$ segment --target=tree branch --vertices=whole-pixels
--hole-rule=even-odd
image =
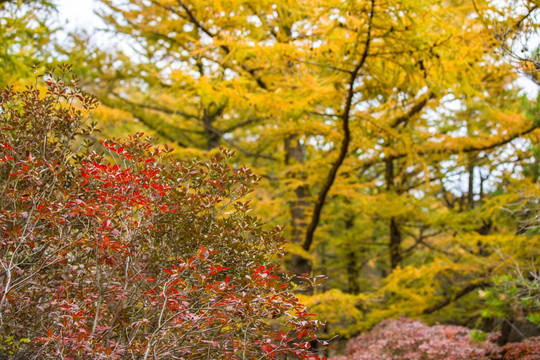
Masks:
[[[151,110],[162,112],[166,114],[173,115],[178,115],[188,119],[200,120],[198,116],[180,111],[167,108],[159,106],[146,104],[137,103],[123,97],[112,90],[111,95],[112,95],[120,99],[126,103],[130,105]],[[202,131],[197,131],[185,129],[185,131],[198,133],[202,134]]]
[[[479,288],[490,286],[490,283],[482,281],[482,282],[470,284],[456,293],[452,296],[443,300],[436,304],[424,310],[422,314],[430,314],[441,309],[450,304],[456,301],[460,298]]]
[[[538,125],[532,123],[531,126],[521,131],[511,135],[506,138],[496,141],[486,145],[471,145],[463,147],[443,147],[444,145],[440,143],[429,145],[424,148],[417,151],[412,151],[396,153],[390,155],[390,159],[400,159],[412,154],[419,156],[423,156],[435,154],[441,154],[452,155],[462,153],[478,152],[483,151],[491,150],[506,144],[518,138],[528,134],[538,129]],[[373,156],[362,161],[362,162],[359,168],[367,168],[383,161],[386,159],[380,157],[380,153],[378,153]],[[460,143],[457,140],[456,143]]]
[[[352,71],[350,70],[339,68],[331,65],[325,64],[320,64],[315,62],[302,60],[298,59],[292,59],[291,61],[295,62],[302,63],[319,67],[345,73],[352,75]]]
[[[393,128],[405,123],[406,124],[409,120],[409,119],[417,114],[427,105],[428,101],[434,98],[436,96],[432,93],[425,95],[418,103],[417,103],[406,113],[399,116],[392,121],[390,125]]]
[[[234,141],[230,139],[227,139],[223,137],[224,132],[223,132],[216,128],[212,126],[208,128],[211,132],[219,136],[219,138],[227,143],[233,147],[237,149],[245,155],[251,157],[255,157],[262,158],[275,161],[276,159],[275,157],[268,155],[251,152],[251,151],[246,149],[239,145]]]
[[[156,125],[149,121],[143,116],[141,114],[137,114],[135,110],[131,110],[123,109],[130,113],[135,118],[144,124],[144,125],[153,130],[161,137],[177,144],[181,147],[186,148],[190,146],[178,139],[171,136],[171,132],[159,127],[156,127]],[[184,133],[183,134],[183,129],[178,128],[174,128],[175,130],[179,130],[181,135],[186,140],[192,144],[197,144],[195,142]],[[115,107],[115,104],[113,102],[109,101],[105,98],[100,99],[103,104],[111,107]],[[172,125],[169,126],[173,127]]]
[[[269,119],[265,117],[261,117],[263,118],[250,118],[246,120],[233,125],[224,130],[223,129],[223,133],[228,133],[233,131],[246,125],[247,125],[258,122],[259,121]]]
[[[354,93],[354,84],[358,74],[367,59],[371,40],[371,35],[374,12],[374,0],[371,0],[371,8],[369,16],[368,28],[363,53],[359,62],[351,73],[348,92],[342,117],[342,122],[343,138],[341,142],[340,151],[337,159],[332,166],[328,174],[327,178],[320,191],[314,208],[310,224],[308,226],[302,248],[307,251],[309,250],[313,241],[314,233],[319,223],[321,214],[327,195],[335,180],[337,173],[345,158],[348,152],[348,148],[350,141],[350,131],[349,126],[350,114],[352,106]]]
[[[179,0],[177,0],[177,2],[184,10],[194,25],[201,30],[210,37],[213,38],[215,35],[208,30],[205,26],[200,23],[191,11],[183,1]],[[227,48],[226,52],[229,52],[229,49]]]
[[[215,38],[216,34],[214,34],[207,29],[203,24],[199,22],[193,13],[183,1],[177,0],[177,2],[184,10],[190,19],[193,24],[211,38]],[[256,69],[251,69],[244,64],[242,64],[241,67],[243,70],[247,72],[255,78],[255,80],[260,87],[268,91],[268,87],[260,77],[256,75]],[[220,47],[228,55],[231,51],[227,45],[221,44]]]

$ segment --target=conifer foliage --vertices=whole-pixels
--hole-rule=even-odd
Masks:
[[[181,162],[170,158],[171,148],[158,148],[138,133],[127,140],[108,140],[94,146],[92,139],[93,126],[85,124],[86,114],[97,106],[96,100],[77,89],[75,81],[68,80],[69,67],[65,66],[45,76],[46,92],[31,86],[20,92],[8,87],[0,95],[0,358],[34,359],[270,359],[293,356],[305,359],[319,359],[310,349],[318,324],[291,293],[290,278],[278,277],[275,263],[282,251],[283,240],[280,229],[266,229],[258,218],[249,215],[249,204],[241,200],[257,182],[257,177],[247,168],[233,168],[228,162],[232,154],[224,150],[207,162]]]

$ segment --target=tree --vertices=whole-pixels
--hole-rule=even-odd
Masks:
[[[209,151],[222,144],[238,149],[241,160],[258,169],[265,182],[255,196],[262,200],[256,210],[277,222],[287,223],[291,242],[288,266],[294,273],[321,272],[333,279],[325,287],[362,295],[345,297],[361,315],[349,333],[369,328],[386,317],[412,313],[464,322],[477,315],[478,303],[466,303],[478,288],[488,286],[494,271],[504,272],[508,265],[487,248],[499,244],[522,259],[523,245],[536,239],[529,234],[516,237],[510,221],[496,225],[486,203],[495,188],[506,189],[502,175],[490,175],[513,163],[517,169],[531,153],[527,149],[514,156],[520,138],[537,143],[537,121],[523,114],[523,107],[511,85],[515,75],[494,51],[498,45],[476,14],[490,2],[466,3],[459,1],[426,4],[418,1],[273,1],[131,1],[127,7],[113,0],[104,0],[109,9],[102,16],[131,48],[117,57],[101,55],[88,58],[81,48],[88,47],[85,42],[76,43],[72,53],[86,60],[85,69],[99,69],[89,86],[96,86],[98,96],[107,105],[131,113],[134,119],[184,148],[184,152]],[[325,295],[315,294],[310,304],[323,307],[316,299],[331,298],[336,291]],[[495,269],[485,264],[496,260]]]
[[[54,31],[48,18],[55,10],[53,3],[45,0],[19,1],[3,0],[0,4],[0,83],[2,87],[24,78],[31,77],[32,67],[36,62],[45,61],[50,52],[49,44]]]
[[[98,105],[95,99],[79,90],[67,74],[69,67],[65,66],[46,75],[46,94],[32,87],[19,92],[7,87],[0,95],[0,177],[2,181],[0,223],[0,299],[1,357],[26,359],[124,358],[143,359],[233,359],[278,358],[287,354],[305,359],[319,359],[310,349],[318,324],[292,294],[291,279],[278,276],[276,262],[282,251],[283,238],[279,228],[266,229],[258,218],[249,215],[249,204],[242,199],[259,179],[246,167],[234,169],[227,163],[232,154],[226,151],[206,162],[173,160],[170,147],[156,147],[139,133],[126,140],[104,140],[99,148],[92,146],[93,123],[85,124],[88,113]],[[312,280],[297,278],[295,282]]]
[[[538,1],[534,0],[516,0],[503,4],[494,4],[489,8],[478,9],[479,16],[483,19],[484,24],[490,31],[499,44],[502,52],[512,64],[524,74],[531,78],[536,84],[540,84],[538,73],[540,69],[540,54],[538,51],[538,40],[536,39],[539,27],[538,22],[538,16],[540,12],[540,5]]]

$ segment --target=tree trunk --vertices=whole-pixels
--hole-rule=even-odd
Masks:
[[[394,269],[401,264],[402,259],[401,246],[402,240],[402,236],[399,228],[395,218],[393,216],[390,221],[390,242],[389,246],[390,252],[390,258],[391,268]]]
[[[295,198],[289,202],[291,233],[291,242],[295,244],[302,244],[307,223],[305,212],[307,205],[308,187],[305,185],[300,185],[294,190]],[[291,135],[285,139],[285,164],[288,165],[295,163],[303,164],[305,159],[305,151],[304,147],[298,140],[297,135]],[[297,254],[293,254],[289,265],[292,272],[296,274],[310,273],[312,269],[311,262]],[[302,179],[306,175],[302,172],[297,172],[289,175],[292,177]]]
[[[467,200],[469,208],[472,209],[474,208],[474,165],[472,165],[472,163],[471,159],[469,159],[468,172],[468,187]]]
[[[395,217],[391,217],[389,226],[390,232],[390,239],[389,246],[390,260],[391,268],[392,270],[399,266],[402,260],[401,246],[402,240],[402,235],[400,231],[398,222]],[[386,166],[385,175],[387,190],[390,191],[394,190],[394,166],[393,159],[388,157],[385,162]]]
[[[213,126],[213,124],[215,117],[209,114],[206,108],[203,111],[203,122],[204,132],[207,142],[207,150],[211,150],[219,146],[220,135]]]
[[[501,335],[497,340],[498,345],[503,346],[509,342],[511,333],[512,331],[512,323],[513,319],[509,318],[511,319],[504,319],[502,325],[501,331]]]
[[[360,287],[358,282],[359,274],[357,260],[357,255],[352,246],[349,246],[349,250],[347,253],[347,273],[348,289],[349,293],[354,294],[358,294],[360,291]],[[354,223],[352,216],[346,219],[345,226],[345,231],[349,232],[352,230]]]

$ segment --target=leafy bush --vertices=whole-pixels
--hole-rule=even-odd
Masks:
[[[383,321],[368,333],[363,334],[349,342],[347,350],[348,356],[334,358],[334,360],[470,360],[487,360],[499,356],[500,348],[491,341],[490,335],[485,341],[476,341],[471,338],[471,330],[460,326],[439,325],[430,327],[422,322],[404,318]]]
[[[283,239],[279,228],[266,230],[259,219],[249,215],[249,204],[241,200],[258,180],[248,168],[233,169],[227,162],[232,154],[224,150],[206,163],[177,161],[170,156],[171,149],[155,147],[139,133],[125,141],[110,140],[91,147],[92,126],[84,125],[85,113],[97,106],[96,101],[76,88],[75,83],[66,79],[69,67],[62,67],[57,75],[47,74],[45,95],[33,87],[23,91],[5,90],[0,94],[0,313],[0,357],[17,359],[274,359],[287,354],[306,359],[318,359],[309,348],[318,324],[291,293],[290,279],[279,277],[275,262],[282,252]]]
[[[518,343],[512,343],[506,344],[503,348],[503,360],[536,360],[540,359],[540,337],[536,337],[534,338],[530,338]]]
[[[518,343],[511,343],[501,347],[493,342],[499,334],[489,334],[471,330],[465,327],[449,325],[438,325],[430,327],[422,322],[404,318],[394,320],[387,320],[382,322],[370,331],[350,341],[347,348],[347,355],[334,357],[330,360],[483,360],[540,360],[540,338],[531,338]]]
[[[482,313],[483,316],[489,318],[495,317],[500,319],[513,318],[524,315],[527,320],[536,326],[540,326],[540,273],[534,269],[535,265],[531,264],[528,268],[523,269],[516,267],[513,272],[493,278],[493,286],[485,290],[480,292],[480,296],[485,300],[486,307]]]

